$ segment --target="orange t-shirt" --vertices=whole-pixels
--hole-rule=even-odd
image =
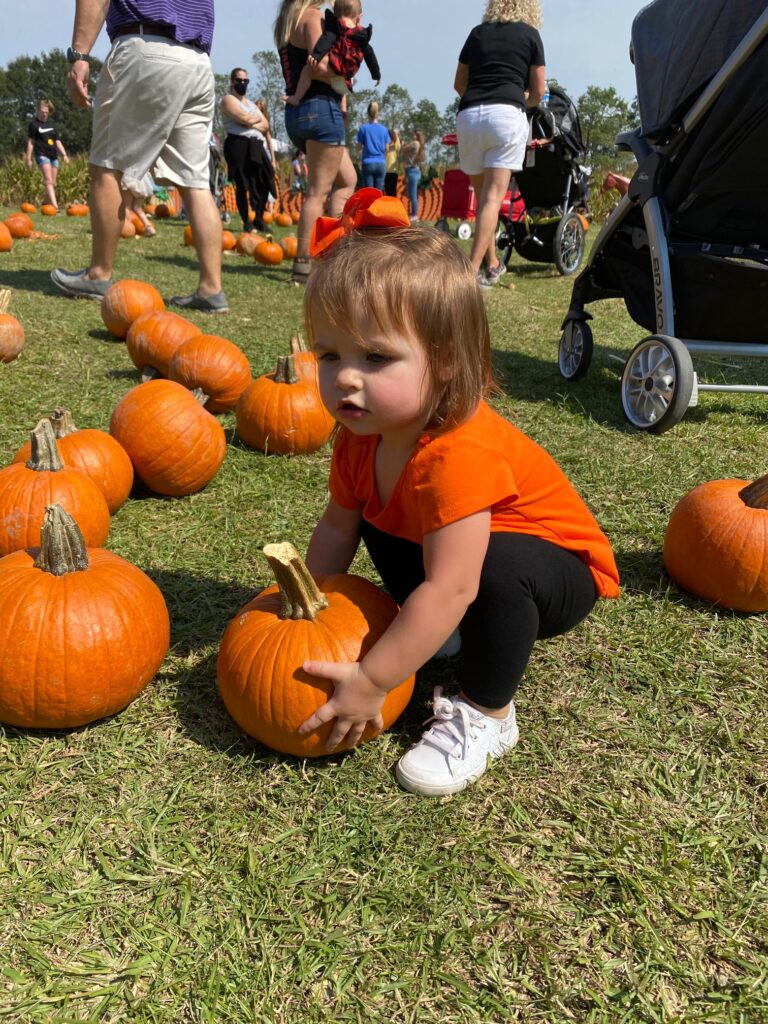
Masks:
[[[609,541],[561,469],[546,451],[482,401],[473,417],[458,427],[437,437],[422,436],[401,475],[386,506],[380,504],[375,479],[375,457],[379,435],[357,436],[344,429],[339,434],[334,447],[329,486],[333,500],[346,509],[361,509],[363,518],[381,531],[422,545],[424,535],[488,507],[491,511],[491,531],[520,533],[538,537],[577,554],[590,568],[600,597],[618,597],[618,572]]]

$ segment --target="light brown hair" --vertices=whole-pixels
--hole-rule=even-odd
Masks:
[[[331,324],[359,336],[360,321],[372,318],[381,328],[416,338],[426,353],[432,398],[428,412],[428,431],[437,436],[470,418],[482,397],[494,389],[489,330],[482,296],[469,261],[444,234],[426,226],[387,230],[354,230],[317,258],[305,289],[304,310],[308,338],[313,339],[313,317],[320,315]]]
[[[333,11],[337,18],[346,17],[346,18],[355,19],[359,17],[361,13],[362,7],[360,0],[335,0],[333,7]]]
[[[295,28],[305,11],[310,8],[318,8],[324,6],[324,0],[282,0],[273,27],[273,32],[275,44],[278,50],[286,46]]]

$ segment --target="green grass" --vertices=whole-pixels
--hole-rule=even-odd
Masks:
[[[669,512],[683,492],[704,479],[765,473],[768,403],[758,396],[706,395],[675,430],[659,438],[631,433],[622,422],[613,352],[625,353],[644,335],[615,300],[594,306],[596,351],[591,373],[579,385],[566,385],[555,368],[557,340],[572,286],[546,266],[520,262],[486,300],[503,396],[497,406],[552,453],[575,482],[613,542],[624,581],[621,600],[602,603],[580,629],[537,647],[518,698],[521,744],[472,789],[447,800],[418,799],[399,790],[391,769],[426,717],[433,684],[451,681],[450,670],[424,669],[411,706],[391,733],[346,756],[306,763],[272,754],[239,732],[216,695],[215,656],[222,629],[254,589],[269,581],[260,549],[268,540],[291,539],[303,550],[326,497],[329,452],[298,459],[266,458],[237,444],[232,415],[222,418],[231,442],[223,469],[204,492],[179,501],[138,494],[114,517],[108,546],[148,571],[164,591],[172,619],[172,649],[157,677],[123,714],[69,734],[0,730],[0,1020],[26,1022],[185,1022],[311,1024],[318,1022],[686,1022],[768,1021],[766,755],[766,617],[732,615],[683,596],[664,575],[660,549]],[[0,366],[0,460],[8,462],[38,418],[58,406],[70,407],[79,426],[106,427],[115,402],[137,379],[124,346],[105,334],[97,305],[55,295],[47,275],[56,264],[74,269],[87,263],[87,222],[62,217],[35,225],[61,238],[20,242],[0,260],[0,286],[13,288],[12,311],[26,326],[27,346],[16,363]],[[224,274],[232,311],[227,318],[197,321],[243,346],[256,373],[270,369],[301,321],[301,294],[287,285],[289,272],[227,255]],[[166,295],[191,291],[197,271],[178,224],[159,223],[157,239],[121,242],[118,274],[150,280]],[[746,362],[739,375],[765,383],[768,373]]]

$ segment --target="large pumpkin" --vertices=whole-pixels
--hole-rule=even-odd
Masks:
[[[247,358],[240,348],[229,340],[215,335],[198,334],[183,343],[175,352],[170,361],[168,375],[169,379],[180,383],[191,390],[201,389],[207,397],[205,408],[212,413],[220,413],[233,408],[252,379],[250,365]]]
[[[668,573],[677,584],[695,596],[727,608],[743,612],[768,612],[768,474],[750,484],[743,480],[718,480],[701,484],[684,496],[672,511],[664,539],[664,561]]]
[[[51,423],[47,418],[40,421],[32,432],[32,452],[27,464],[14,463],[0,470],[0,556],[16,550],[38,546],[40,542],[40,528],[45,508],[52,503],[59,504],[77,519],[88,544],[92,546],[102,546],[107,539],[110,523],[110,515],[104,496],[95,484],[79,470],[64,466],[59,454]]]
[[[224,632],[217,663],[217,684],[227,710],[245,732],[277,751],[302,757],[318,756],[327,753],[325,746],[334,723],[328,723],[309,735],[299,735],[296,729],[333,695],[333,682],[308,675],[301,669],[305,660],[354,662],[362,660],[397,615],[397,604],[384,592],[363,578],[348,574],[329,575],[313,580],[292,544],[271,544],[263,549],[279,584],[266,589],[241,609]],[[382,710],[385,729],[396,720],[411,698],[415,679],[413,675],[387,694]],[[360,742],[370,740],[376,733],[368,725]]]
[[[223,463],[226,452],[226,441],[223,429],[215,417],[204,409],[195,394],[176,382],[158,379],[139,384],[122,398],[113,413],[110,424],[110,432],[128,453],[136,473],[150,490],[165,496],[183,496],[201,490],[213,477]]]
[[[13,238],[7,226],[2,222],[0,222],[0,252],[10,252],[13,247]]]
[[[77,469],[92,480],[103,494],[112,515],[125,503],[132,487],[134,476],[132,463],[123,447],[106,431],[90,428],[78,429],[69,411],[64,409],[56,409],[49,417],[62,461],[65,466]],[[12,462],[27,462],[31,455],[31,442],[26,442],[14,458]]]
[[[87,549],[76,521],[55,503],[43,515],[39,551],[19,550],[0,559],[0,707],[0,720],[15,727],[54,729],[77,727],[123,710],[155,675],[169,647],[169,617],[163,596],[155,584],[138,568],[101,547]]]
[[[201,334],[200,328],[185,318],[168,310],[160,310],[141,315],[133,322],[126,335],[126,346],[131,359],[147,380],[159,374],[167,378],[171,358],[180,345],[191,338]]]
[[[17,213],[11,215],[5,219],[5,224],[13,238],[26,238],[30,237],[34,228],[34,224],[29,216],[24,213]]]
[[[113,336],[124,340],[131,325],[142,314],[165,309],[165,305],[161,295],[152,285],[137,280],[125,279],[115,283],[108,289],[101,302],[101,315],[106,327]]]
[[[0,294],[0,362],[12,362],[19,354],[25,345],[25,330],[19,321],[7,312],[10,303],[11,289],[1,289]]]
[[[316,451],[326,443],[333,429],[335,422],[322,403],[317,385],[314,380],[301,379],[296,372],[292,356],[278,357],[278,365],[274,373],[261,376],[255,379],[242,394],[236,406],[236,420],[238,433],[246,445],[268,453],[284,454],[306,454]]]

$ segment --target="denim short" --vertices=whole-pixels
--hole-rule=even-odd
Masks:
[[[304,152],[306,148],[306,142],[310,140],[334,146],[345,146],[345,126],[339,102],[327,96],[321,95],[303,100],[297,107],[285,106],[285,124],[287,133],[293,146]]]
[[[47,165],[51,165],[52,167],[57,169],[59,166],[59,160],[56,158],[51,158],[41,155],[36,157],[37,162],[39,166]]]

